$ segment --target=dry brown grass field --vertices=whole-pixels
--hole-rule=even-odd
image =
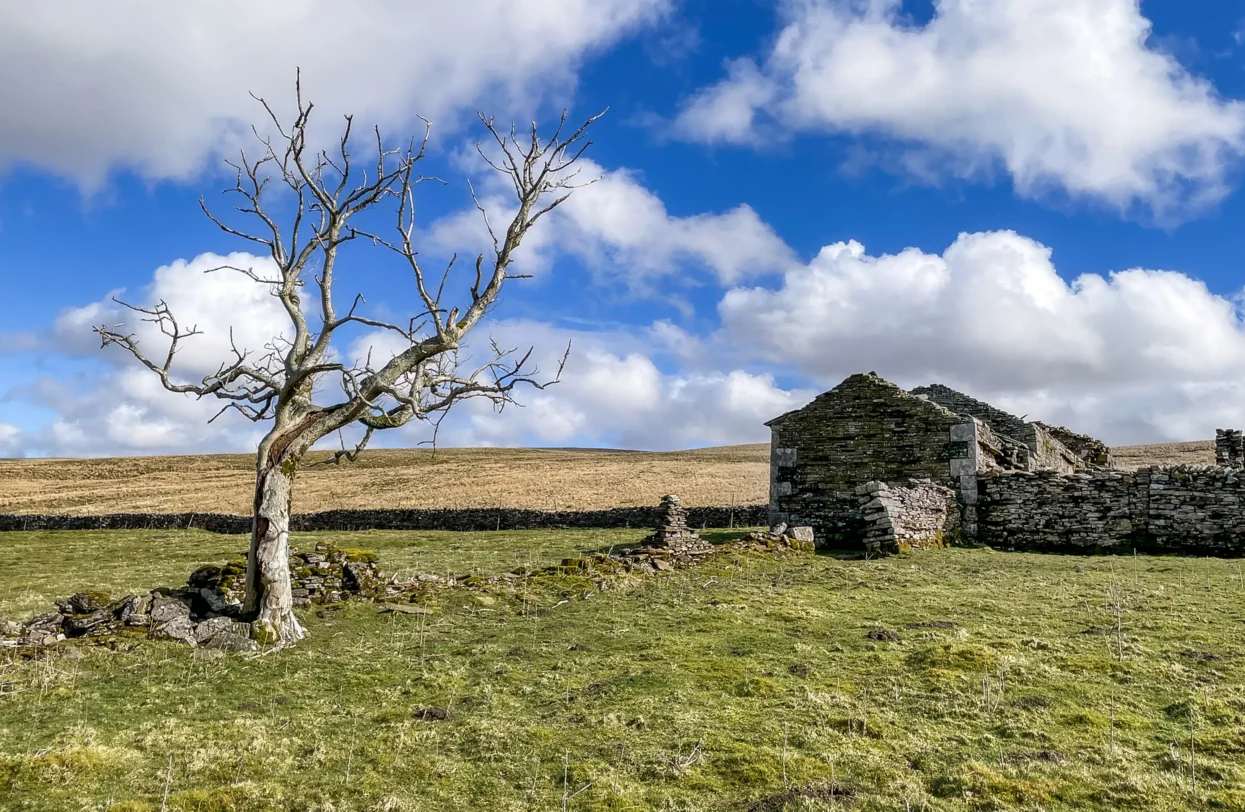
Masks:
[[[582,449],[438,449],[366,451],[356,463],[339,466],[306,466],[299,472],[294,499],[296,513],[331,509],[507,507],[538,509],[591,509],[655,504],[665,493],[678,493],[687,505],[721,505],[763,503],[768,499],[768,445],[758,444],[665,453]],[[254,462],[251,455],[208,455],[198,456],[62,460],[0,460],[0,513],[60,513],[81,515],[120,512],[211,512],[248,514],[253,496]]]
[[[294,507],[297,513],[331,509],[505,507],[540,509],[592,509],[655,504],[664,493],[678,493],[688,505],[760,504],[768,499],[768,444],[756,444],[671,452],[649,452],[585,449],[452,449],[378,450],[367,452],[354,465],[305,467],[299,474]],[[63,460],[0,460],[0,513],[212,512],[247,514],[252,497],[253,459],[250,455],[205,455],[198,456]],[[1213,443],[1209,441],[1114,448],[1117,465],[1130,470],[1144,465],[1213,464]]]
[[[1130,470],[1152,465],[1161,466],[1184,465],[1209,466],[1215,464],[1215,446],[1213,441],[1202,441],[1114,447],[1111,452],[1118,467]]]

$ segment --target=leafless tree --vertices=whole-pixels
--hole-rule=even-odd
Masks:
[[[212,270],[238,272],[272,291],[287,313],[294,337],[276,339],[258,356],[233,344],[232,356],[199,382],[178,382],[171,367],[183,342],[201,331],[181,325],[163,300],[150,308],[120,303],[169,337],[163,357],[149,356],[123,325],[95,327],[104,345],[119,345],[157,375],[168,391],[227,401],[217,416],[231,408],[254,421],[271,421],[271,428],[258,446],[252,534],[248,558],[244,611],[259,636],[271,642],[293,643],[307,634],[293,613],[289,567],[289,523],[293,477],[304,455],[316,441],[355,423],[363,424],[362,440],[350,451],[337,451],[329,462],[353,461],[376,431],[400,427],[413,420],[437,422],[456,402],[484,397],[503,407],[521,384],[542,387],[557,380],[537,380],[529,356],[493,344],[485,364],[460,363],[464,339],[495,304],[508,278],[513,255],[531,226],[567,199],[577,182],[577,162],[592,143],[584,136],[599,114],[570,132],[565,111],[553,135],[542,139],[534,122],[529,133],[497,127],[491,117],[479,116],[493,143],[476,151],[512,185],[517,209],[504,231],[495,230],[473,188],[471,195],[492,239],[491,253],[475,256],[469,287],[455,300],[448,290],[454,259],[430,276],[415,247],[415,188],[429,179],[417,172],[426,153],[430,124],[401,148],[388,148],[376,128],[367,164],[357,164],[351,150],[352,117],[346,116],[343,134],[330,151],[308,147],[312,108],[296,82],[297,116],[285,125],[262,98],[256,97],[270,119],[275,134],[259,138],[258,159],[243,153],[236,165],[236,185],[225,191],[240,199],[236,209],[256,224],[253,231],[232,227],[200,203],[206,215],[224,232],[264,247],[276,265],[275,276],[232,265]],[[355,242],[395,253],[412,271],[419,295],[414,314],[406,323],[391,323],[360,315],[361,293],[342,315],[334,298],[335,275],[344,244]],[[330,348],[337,330],[351,324],[397,334],[406,344],[401,352],[375,369],[370,360],[344,364]],[[389,209],[396,219],[396,230],[385,235],[354,228],[361,213]],[[315,282],[319,325],[310,324],[301,300],[308,276]],[[289,213],[279,218],[272,213],[270,185],[287,195]],[[331,403],[319,403],[324,381],[339,382],[342,394]]]

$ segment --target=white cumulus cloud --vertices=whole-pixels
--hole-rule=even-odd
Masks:
[[[361,121],[396,127],[410,124],[418,113],[451,126],[458,113],[484,104],[504,117],[525,112],[550,92],[564,92],[574,87],[576,69],[583,58],[665,13],[669,0],[386,0],[344,6],[324,0],[210,0],[155,4],[126,0],[104,4],[83,0],[67,0],[56,4],[0,5],[0,73],[17,79],[0,86],[0,165],[26,161],[69,176],[86,186],[98,186],[112,169],[128,167],[149,178],[183,178],[197,173],[212,154],[222,149],[230,153],[262,111],[247,95],[249,91],[268,98],[280,110],[290,109],[295,68],[301,66],[305,91],[333,121],[339,113],[355,112]]]
[[[1085,274],[1067,283],[1057,272],[1050,249],[1029,238],[1007,231],[963,234],[940,255],[911,248],[892,255],[870,256],[857,241],[826,246],[810,264],[787,274],[780,288],[735,288],[719,304],[724,338],[739,349],[778,365],[790,365],[827,387],[852,372],[873,370],[906,386],[941,381],[1042,419],[1063,421],[1117,443],[1213,437],[1214,424],[1245,424],[1245,323],[1235,301],[1209,291],[1204,283],[1174,271],[1131,269],[1103,275]]]
[[[163,364],[170,340],[143,315],[117,304],[112,297],[149,309],[163,300],[184,331],[195,327],[200,334],[183,339],[171,365],[171,378],[178,383],[196,383],[234,358],[233,346],[254,360],[265,354],[274,337],[293,334],[286,312],[268,289],[233,271],[206,272],[226,265],[253,270],[258,275],[270,278],[276,273],[271,259],[238,252],[226,255],[205,254],[156,268],[151,282],[140,290],[116,292],[95,302],[63,310],[48,329],[48,350],[85,360],[93,369],[13,385],[4,396],[55,411],[56,417],[41,428],[23,432],[19,439],[25,452],[64,456],[83,456],[172,453],[197,453],[252,450],[263,431],[231,410],[209,425],[208,421],[226,402],[164,390],[159,378],[117,345],[103,348],[91,328],[102,324],[134,335],[141,351],[157,365]]]
[[[1224,196],[1227,174],[1245,148],[1245,103],[1221,98],[1211,83],[1194,75],[1150,39],[1151,26],[1135,0],[937,0],[932,20],[914,25],[899,0],[787,0],[783,28],[760,63],[746,58],[729,64],[727,77],[690,98],[675,126],[684,138],[708,142],[761,143],[792,131],[873,134],[893,139],[909,150],[900,162],[924,180],[940,174],[973,174],[999,166],[1022,195],[1035,196],[1055,190],[1127,210],[1139,204],[1160,218],[1176,218]]]
[[[791,249],[751,207],[743,203],[721,212],[708,212],[682,216],[671,214],[662,200],[627,169],[607,170],[586,158],[576,165],[583,181],[596,180],[575,190],[569,199],[526,236],[515,263],[526,271],[546,271],[559,251],[575,256],[597,271],[603,280],[619,281],[633,290],[648,288],[656,278],[684,271],[688,263],[710,270],[719,281],[729,284],[750,276],[784,270],[797,262]],[[472,207],[434,221],[429,233],[430,243],[444,253],[466,244],[481,252],[489,246],[487,229],[478,211]],[[501,234],[514,209],[499,175],[484,174],[490,193],[484,203],[494,230]]]
[[[0,457],[13,456],[17,455],[21,448],[21,439],[22,431],[16,426],[5,423],[0,423]]]
[[[128,353],[116,346],[99,353],[99,338],[92,331],[91,327],[124,325],[122,332],[133,334],[146,357],[161,364],[170,341],[148,317],[118,304],[114,298],[148,310],[163,300],[183,331],[196,327],[200,334],[181,340],[172,369],[180,382],[197,381],[233,358],[231,344],[255,357],[266,354],[265,346],[280,336],[293,337],[288,315],[269,288],[225,266],[253,271],[262,278],[275,278],[278,272],[272,259],[238,252],[226,255],[205,253],[190,260],[178,260],[155,270],[150,285],[130,295],[123,290],[88,305],[64,309],[51,326],[58,348],[74,354],[98,356],[119,365],[128,366],[135,362]]]
[[[573,330],[536,321],[509,320],[481,322],[460,355],[465,369],[490,360],[489,338],[505,348],[534,349],[532,377],[543,381],[553,378],[569,342],[574,345],[560,382],[543,390],[524,386],[514,393],[520,405],[497,412],[487,400],[466,401],[455,407],[437,439],[443,445],[602,445],[662,449],[766,440],[762,422],[810,397],[812,392],[786,392],[769,375],[681,362],[701,354],[697,339],[666,321],[628,331]],[[47,376],[9,387],[0,396],[55,412],[48,424],[22,432],[0,430],[0,453],[72,456],[238,452],[252,451],[268,424],[253,424],[231,411],[207,424],[223,404],[214,398],[199,399],[166,391],[155,376],[118,347],[100,348],[90,326],[125,322],[146,354],[162,360],[168,342],[158,329],[106,298],[63,311],[48,331],[48,350],[74,357],[91,368],[76,373]],[[240,350],[258,350],[289,327],[284,310],[265,288],[234,272],[203,273],[224,263],[270,275],[268,260],[241,253],[226,256],[204,255],[157,268],[148,287],[119,295],[145,307],[163,299],[185,328],[194,325],[203,333],[188,339],[173,362],[174,380],[195,382],[231,357],[229,327]],[[347,362],[381,365],[408,345],[391,331],[344,333],[339,356]],[[406,428],[377,434],[376,446],[411,446],[431,439],[431,425],[416,421]],[[336,383],[327,381],[324,398],[330,400]],[[339,438],[329,437],[321,444],[335,447]],[[347,432],[346,443],[359,434]]]
[[[784,391],[771,376],[737,369],[701,369],[662,365],[663,358],[680,350],[667,344],[668,329],[653,329],[624,332],[573,330],[533,321],[514,320],[481,325],[502,347],[534,348],[533,361],[543,382],[552,378],[569,343],[572,349],[560,382],[543,389],[527,388],[515,391],[519,406],[508,406],[498,414],[486,400],[464,401],[443,424],[438,440],[444,445],[551,446],[583,444],[654,450],[768,441],[763,422],[806,401],[814,394],[807,390]],[[375,359],[400,348],[381,333],[362,338],[350,352],[361,357],[371,344]],[[408,445],[430,437],[427,427],[414,425],[377,439],[383,444]],[[473,344],[482,346],[484,334],[478,334]]]

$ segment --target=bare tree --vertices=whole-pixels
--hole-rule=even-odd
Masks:
[[[600,114],[569,133],[565,111],[553,136],[541,139],[533,122],[530,134],[497,128],[492,117],[479,116],[494,142],[488,151],[476,144],[481,157],[512,184],[517,209],[503,233],[495,230],[473,189],[471,195],[492,239],[491,256],[476,255],[470,287],[454,302],[447,292],[454,259],[430,278],[414,246],[415,188],[428,179],[416,171],[425,155],[430,125],[401,148],[388,148],[376,128],[373,158],[360,168],[351,153],[352,117],[346,116],[343,135],[331,151],[308,148],[311,103],[306,103],[296,82],[297,116],[285,126],[267,103],[257,96],[276,132],[272,137],[259,135],[259,158],[241,154],[234,187],[225,191],[241,199],[235,208],[256,223],[255,233],[227,225],[199,201],[205,213],[224,232],[265,247],[276,266],[275,276],[229,265],[213,271],[235,271],[272,290],[288,315],[294,337],[274,339],[258,357],[232,343],[232,357],[198,383],[177,382],[171,368],[182,342],[201,331],[181,326],[164,301],[147,308],[121,303],[168,336],[167,352],[153,361],[121,325],[95,327],[103,346],[118,344],[158,376],[168,391],[226,400],[217,416],[231,408],[254,421],[273,421],[258,448],[253,519],[243,610],[261,638],[287,645],[307,634],[293,613],[288,560],[292,484],[298,464],[315,441],[356,423],[363,424],[363,438],[352,451],[337,451],[328,462],[353,461],[376,431],[397,428],[413,420],[436,422],[458,401],[484,397],[503,407],[518,385],[544,386],[557,380],[539,381],[529,363],[531,350],[521,355],[491,342],[486,364],[461,365],[463,340],[495,304],[507,279],[514,252],[534,223],[565,201],[576,184],[577,162],[591,144],[584,135]],[[419,291],[415,315],[402,325],[358,315],[360,293],[342,316],[334,300],[335,273],[343,245],[361,238],[364,244],[393,252],[409,266]],[[406,348],[375,369],[370,359],[348,365],[330,351],[337,330],[352,324],[397,334]],[[391,237],[356,229],[351,223],[360,213],[389,208],[397,221]],[[279,221],[265,205],[273,181],[290,197],[289,214]],[[320,325],[309,324],[301,297],[309,275],[315,283]],[[342,395],[328,405],[318,402],[324,380],[340,381]]]

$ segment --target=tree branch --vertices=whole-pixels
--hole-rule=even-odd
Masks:
[[[229,164],[236,171],[232,188],[225,189],[239,215],[255,220],[254,233],[217,215],[200,199],[201,210],[220,231],[266,248],[275,268],[272,274],[227,263],[206,272],[232,271],[269,288],[281,303],[294,333],[276,335],[256,361],[230,341],[233,357],[199,382],[181,382],[172,376],[173,360],[185,341],[200,333],[197,327],[183,328],[163,300],[149,309],[118,302],[160,330],[170,341],[163,358],[151,359],[122,325],[95,327],[103,346],[119,345],[155,374],[168,391],[227,400],[213,420],[231,408],[252,420],[274,420],[271,436],[297,430],[301,448],[356,421],[365,425],[363,440],[353,451],[335,453],[334,462],[350,461],[363,451],[373,432],[420,420],[436,424],[457,401],[486,397],[499,409],[515,402],[513,392],[522,385],[543,388],[559,381],[568,355],[564,355],[553,380],[540,380],[527,352],[521,355],[490,342],[490,360],[468,372],[459,356],[467,335],[496,304],[505,281],[528,276],[507,271],[527,232],[583,185],[576,165],[591,144],[585,133],[604,113],[593,116],[568,135],[565,110],[550,138],[541,139],[535,123],[522,139],[512,125],[507,133],[482,112],[478,115],[494,146],[475,145],[488,167],[508,177],[517,207],[504,230],[495,224],[472,183],[467,188],[492,242],[492,257],[475,256],[474,280],[456,303],[449,290],[457,253],[432,281],[417,252],[415,188],[427,181],[444,182],[416,171],[428,150],[432,124],[423,118],[423,131],[398,147],[387,147],[378,127],[371,130],[370,161],[359,161],[353,149],[354,119],[348,114],[332,152],[312,147],[309,131],[314,105],[303,97],[300,73],[295,80],[295,115],[284,123],[267,101],[254,95],[271,124],[271,137],[253,128],[259,151]],[[419,303],[405,326],[360,313],[367,300],[358,292],[345,316],[335,310],[334,291],[344,247],[361,236],[401,258],[414,276]],[[369,359],[360,367],[338,363],[330,352],[336,332],[349,323],[400,335],[409,345],[374,370]],[[387,238],[354,227],[352,217],[392,203],[396,233]],[[318,379],[336,372],[346,399],[326,408],[311,402]],[[300,293],[310,275],[318,287],[319,329],[310,326]],[[284,221],[269,204],[272,182],[294,200]]]

